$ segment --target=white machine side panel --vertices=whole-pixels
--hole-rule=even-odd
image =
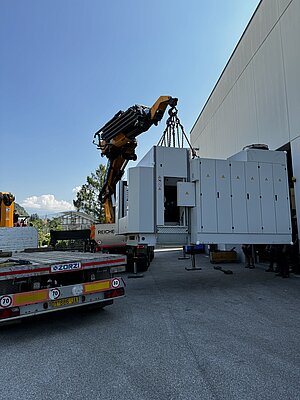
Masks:
[[[200,193],[201,201],[201,218],[202,222],[201,229],[204,232],[208,232],[212,233],[217,232],[217,216],[216,193],[216,181],[215,183],[216,165],[215,160],[209,159],[201,159],[201,169],[200,173],[201,179],[200,178],[201,184],[201,195]]]
[[[156,198],[156,225],[164,225],[164,177],[173,177],[187,179],[187,162],[188,150],[184,148],[175,148],[159,146],[154,147],[155,151],[155,158],[156,180],[155,184]]]
[[[287,174],[286,167],[283,165],[276,164],[278,165],[273,165],[274,188],[275,200],[276,221],[277,233],[291,233],[290,213],[289,196],[288,191],[287,178]]]
[[[281,151],[277,151],[269,150],[268,151],[260,149],[245,149],[228,158],[229,160],[240,161],[254,161],[267,163],[271,163],[284,164],[286,161],[286,155],[285,153]]]
[[[159,163],[156,163],[156,170],[155,168],[156,173],[155,182],[156,204],[156,224],[159,225],[163,225],[164,223],[164,175],[163,164]]]
[[[232,231],[232,220],[231,197],[230,172],[229,161],[225,160],[216,160],[216,182],[217,198],[216,202],[217,206],[217,224],[219,233],[228,233]]]
[[[187,182],[177,182],[177,205],[183,207],[194,207],[195,205],[195,183]]]
[[[200,160],[199,158],[195,158],[190,160],[190,174],[191,180],[192,182],[200,180]]]
[[[185,148],[177,148],[156,146],[156,167],[162,168],[164,178],[165,177],[170,177],[187,178],[187,162],[188,150]]]
[[[140,232],[147,233],[154,233],[154,204],[153,181],[153,168],[149,167],[135,167],[128,170],[128,180],[129,184],[128,199],[128,233],[132,232],[136,233]]]
[[[191,224],[190,228],[191,232],[191,243],[196,243],[197,239],[197,233],[202,231],[201,230],[201,224],[202,224],[201,220],[200,199],[200,183],[198,180],[196,183],[196,190],[195,188],[196,194],[196,206],[190,209],[190,218]]]
[[[153,167],[155,162],[155,160],[154,151],[155,147],[152,147],[144,156],[138,163],[136,166],[141,167]]]
[[[154,147],[155,151],[155,168],[156,174],[155,178],[156,208],[156,225],[164,225],[164,177],[165,169],[164,152],[164,148],[158,147]]]
[[[295,203],[298,216],[300,213],[300,156],[299,158],[300,150],[300,135],[299,137],[291,142],[292,159],[293,169],[293,176],[296,178],[296,182],[294,183],[295,197]],[[297,220],[298,228],[298,232],[300,232],[300,217],[298,217]]]
[[[232,201],[232,222],[233,232],[238,233],[247,233],[248,231],[247,217],[246,196],[245,170],[245,163],[240,161],[231,161],[231,179]]]
[[[245,164],[246,182],[247,209],[248,231],[250,233],[261,233],[262,231],[261,211],[260,202],[260,192],[259,183],[258,162],[249,162]]]
[[[260,163],[259,167],[260,189],[261,194],[260,198],[261,202],[262,218],[262,223],[263,233],[272,233],[276,232],[276,222],[275,209],[274,196],[273,179],[272,164]]]

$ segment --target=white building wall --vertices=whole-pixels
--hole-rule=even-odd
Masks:
[[[191,142],[194,147],[199,147],[199,154],[203,157],[225,158],[240,150],[243,146],[253,143],[267,143],[271,149],[276,149],[300,135],[300,81],[299,76],[300,66],[300,0],[262,0],[233,54],[202,111],[191,132]]]
[[[281,30],[282,48],[284,64],[285,78],[287,97],[288,118],[290,131],[290,140],[294,139],[300,135],[300,81],[299,77],[300,65],[300,45],[299,41],[300,35],[300,0],[293,0],[291,5],[286,10],[282,17],[281,25]],[[280,2],[284,4],[283,0]]]

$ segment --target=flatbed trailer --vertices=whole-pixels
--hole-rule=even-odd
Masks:
[[[120,272],[125,271],[126,261],[126,256],[120,255],[58,251],[33,251],[12,253],[12,257],[0,258],[0,322],[15,320],[25,317],[53,312],[65,309],[96,304],[100,307],[112,304],[114,299],[124,296],[124,283],[121,277],[117,276]]]

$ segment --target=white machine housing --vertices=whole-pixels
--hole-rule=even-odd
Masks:
[[[285,152],[251,149],[244,150],[226,160],[198,158],[191,159],[189,150],[185,148],[160,147],[154,146],[140,162],[137,166],[128,170],[128,182],[120,182],[117,190],[116,219],[116,232],[127,236],[127,244],[183,244],[200,242],[206,244],[246,244],[291,243],[291,222],[286,157]]]

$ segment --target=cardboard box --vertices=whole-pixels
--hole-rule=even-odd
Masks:
[[[230,263],[237,262],[237,255],[236,251],[212,251],[214,252],[210,252],[210,262],[213,263]]]

